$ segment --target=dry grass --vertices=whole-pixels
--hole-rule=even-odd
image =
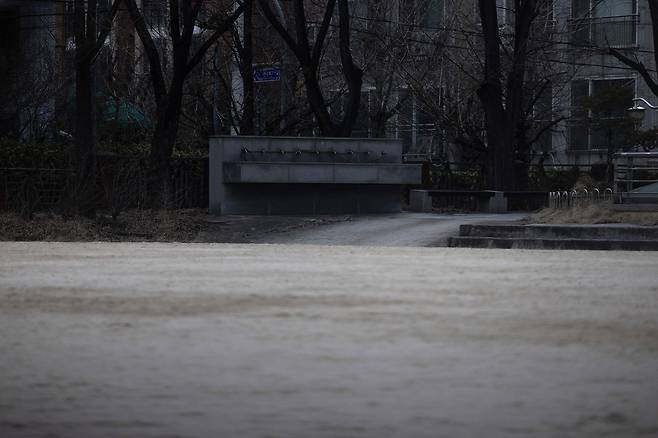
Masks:
[[[350,220],[349,216],[324,217],[278,216],[236,216],[217,218],[209,218],[206,210],[172,210],[168,211],[134,210],[123,212],[115,223],[109,216],[100,216],[96,219],[83,218],[79,217],[68,219],[59,215],[44,213],[35,214],[33,219],[29,221],[14,213],[0,213],[0,241],[142,241],[165,242],[210,242],[243,243],[261,242],[264,237],[274,233],[284,233],[303,228],[314,227]]]
[[[95,219],[91,219],[79,217],[71,218],[65,218],[60,215],[45,213],[36,214],[32,220],[28,221],[23,219],[20,215],[13,213],[0,213],[0,240],[7,241],[173,241],[188,242],[194,240],[204,224],[205,211],[195,210],[160,211],[140,210],[135,210],[122,213],[116,222],[105,216],[100,216]]]
[[[595,224],[620,223],[649,226],[658,225],[658,213],[644,212],[616,212],[611,209],[609,203],[601,203],[584,207],[566,208],[562,209],[546,208],[533,215],[529,218],[528,223],[565,224]]]

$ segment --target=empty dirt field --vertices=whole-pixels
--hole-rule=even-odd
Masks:
[[[461,437],[658,437],[658,253],[561,251],[471,250],[445,248],[137,243],[0,243],[0,437]]]

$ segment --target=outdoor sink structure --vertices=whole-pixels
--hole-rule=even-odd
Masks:
[[[210,213],[215,215],[232,214],[284,215],[301,214],[386,213],[401,211],[401,186],[421,184],[421,165],[402,164],[402,144],[400,140],[383,139],[276,137],[216,136],[210,138],[209,181]]]

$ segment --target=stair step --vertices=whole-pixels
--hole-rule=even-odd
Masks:
[[[627,240],[658,240],[658,227],[651,227],[620,225],[621,226],[609,225],[602,226],[596,225],[591,226],[573,225],[497,225],[475,224],[465,224],[460,226],[459,236],[464,237],[481,237],[535,239],[588,239]]]
[[[530,249],[561,249],[584,250],[617,250],[640,251],[658,251],[658,240],[632,240],[610,239],[587,239],[567,238],[563,239],[551,238],[525,238],[503,237],[482,237],[460,236],[458,237],[451,237],[448,241],[448,247],[473,248]]]
[[[658,212],[658,203],[625,203],[623,204],[613,204],[611,208],[613,211],[620,212]]]

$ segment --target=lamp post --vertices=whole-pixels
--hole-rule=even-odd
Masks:
[[[636,120],[640,121],[644,120],[646,108],[640,105],[640,101],[644,104],[649,108],[654,110],[658,110],[658,106],[654,106],[645,99],[640,97],[637,97],[632,99],[634,103],[633,107],[627,109],[628,110],[630,117]]]
[[[627,109],[629,116],[638,122],[638,126],[643,121],[646,112],[646,108],[640,105],[640,102],[647,106],[649,109],[658,110],[658,106],[653,105],[645,99],[640,97],[635,97],[637,98],[633,98],[633,107]],[[638,138],[638,140],[641,144],[645,151],[649,151],[654,149],[658,143],[658,139],[654,138],[653,141],[647,142],[642,140]]]

